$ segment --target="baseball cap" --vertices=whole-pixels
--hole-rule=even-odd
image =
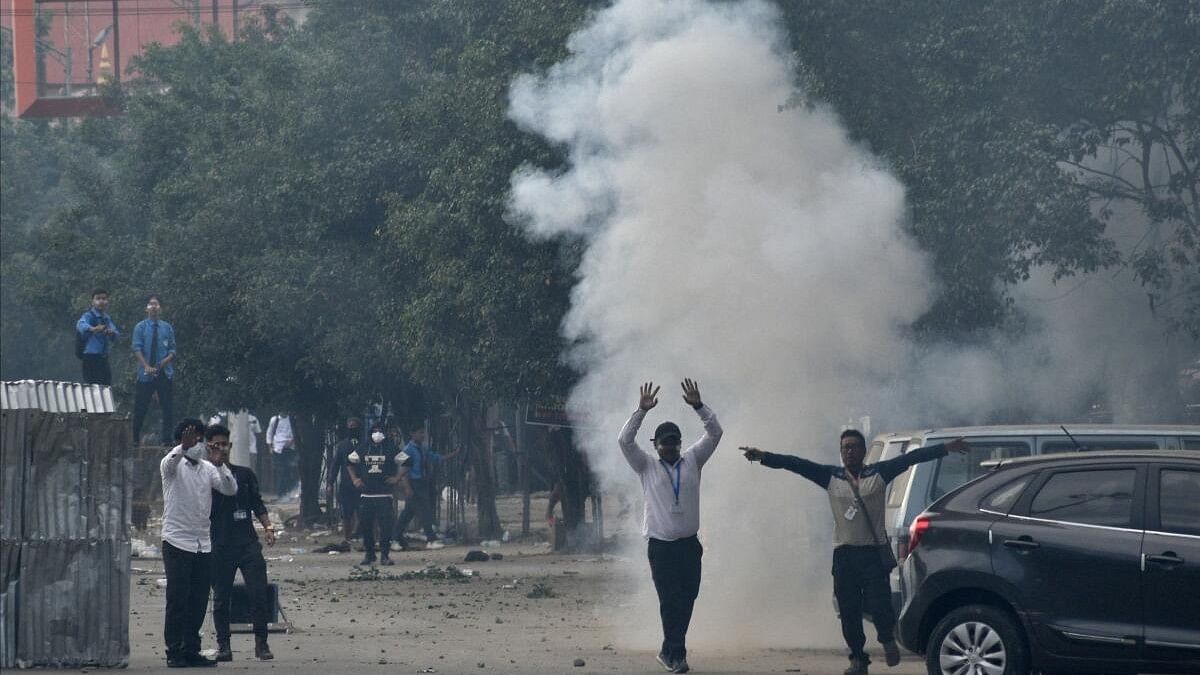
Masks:
[[[669,437],[674,437],[681,440],[681,432],[678,426],[674,422],[662,422],[656,429],[651,441],[661,441]]]

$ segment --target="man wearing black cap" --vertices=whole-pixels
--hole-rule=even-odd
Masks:
[[[681,433],[677,424],[667,421],[658,426],[652,439],[657,456],[645,452],[637,444],[636,435],[648,411],[657,405],[658,388],[650,382],[641,386],[639,407],[625,424],[619,437],[619,445],[626,460],[639,476],[644,494],[643,534],[648,540],[648,557],[659,602],[664,638],[657,660],[668,672],[685,673],[690,669],[686,659],[686,635],[700,584],[702,547],[697,537],[699,526],[699,489],[701,470],[713,453],[722,435],[722,429],[713,411],[702,403],[698,385],[689,378],[682,383],[684,401],[696,410],[705,429],[704,436],[681,453]]]

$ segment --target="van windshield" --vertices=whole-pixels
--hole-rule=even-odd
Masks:
[[[982,461],[1031,456],[1031,448],[1029,443],[1021,441],[1004,441],[970,440],[970,450],[967,454],[952,453],[938,460],[935,475],[930,491],[930,503],[954,489],[975,478],[987,473],[989,469],[981,466]]]

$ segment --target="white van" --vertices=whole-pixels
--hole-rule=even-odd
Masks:
[[[980,466],[985,461],[1044,454],[1093,450],[1175,449],[1200,450],[1200,426],[1091,425],[1057,425],[999,426],[963,427],[886,433],[875,436],[868,451],[867,463],[890,459],[915,449],[964,437],[972,447],[968,454],[952,453],[941,459],[916,465],[890,483],[887,497],[885,519],[898,561],[902,563],[908,552],[909,525],[927,506],[951,490],[987,472],[988,468]],[[893,604],[899,609],[903,589],[898,567],[892,574]]]

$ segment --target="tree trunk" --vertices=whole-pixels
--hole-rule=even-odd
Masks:
[[[479,537],[484,540],[501,538],[502,528],[495,503],[496,493],[493,454],[493,435],[488,429],[488,406],[477,403],[468,403],[466,408],[470,417],[470,428],[472,432],[471,454],[470,463],[474,477]]]

